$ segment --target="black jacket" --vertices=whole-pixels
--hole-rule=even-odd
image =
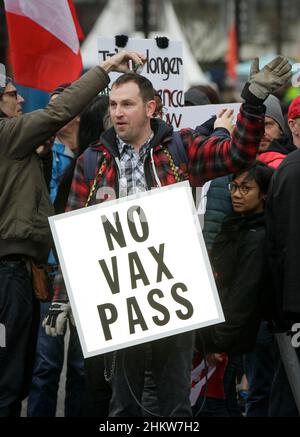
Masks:
[[[282,135],[280,138],[272,140],[267,150],[269,152],[276,152],[281,153],[285,155],[287,155],[292,152],[296,150],[296,146],[292,143],[290,138],[286,135]]]
[[[216,283],[225,317],[225,322],[210,327],[200,331],[204,337],[206,346],[206,352],[216,352],[243,353],[251,350],[255,343],[257,333],[262,314],[263,300],[265,296],[265,270],[266,266],[265,255],[265,222],[263,213],[242,216],[234,214],[227,217],[223,223],[221,231],[217,236],[211,251],[211,263],[215,273]]]
[[[300,321],[300,149],[288,155],[275,172],[271,181],[266,212],[268,255],[269,266],[272,276],[274,291],[274,312],[273,316],[275,320],[279,325],[286,324],[286,328],[290,329],[292,321]]]

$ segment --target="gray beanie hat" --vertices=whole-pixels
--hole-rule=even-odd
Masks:
[[[266,110],[265,115],[271,118],[277,122],[283,132],[285,131],[285,124],[279,99],[273,95],[269,95],[265,101],[264,102],[265,107],[266,105]]]
[[[193,87],[192,87],[184,93],[184,96],[185,106],[205,105],[207,105],[211,103],[209,99],[205,93],[198,89]]]

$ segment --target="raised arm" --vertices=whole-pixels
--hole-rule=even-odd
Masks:
[[[183,129],[181,133],[186,146],[187,153],[189,161],[189,167],[190,181],[193,186],[201,186],[208,180],[247,168],[255,158],[258,150],[259,144],[264,132],[264,115],[265,109],[263,102],[267,96],[291,78],[291,66],[285,58],[279,56],[257,72],[257,61],[254,61],[251,71],[249,81],[245,86],[241,96],[246,100],[241,108],[237,118],[237,122],[230,139],[221,138],[213,134],[208,137],[204,137],[193,132],[187,129]]]

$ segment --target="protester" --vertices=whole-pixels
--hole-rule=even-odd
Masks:
[[[25,393],[25,372],[30,382],[31,376],[30,366],[27,365],[27,357],[30,348],[34,349],[35,340],[31,330],[32,321],[39,318],[34,315],[34,303],[30,261],[46,262],[51,245],[51,237],[47,218],[54,213],[48,193],[41,166],[40,159],[35,150],[78,114],[109,82],[108,72],[112,71],[127,72],[129,60],[141,65],[144,61],[144,56],[135,53],[121,52],[103,62],[101,66],[93,68],[60,95],[44,109],[22,115],[21,106],[23,99],[18,94],[12,81],[6,78],[5,86],[0,88],[0,174],[1,182],[0,205],[1,214],[0,226],[0,321],[6,328],[6,348],[0,348],[0,416],[16,416],[20,414],[21,400]],[[31,360],[34,355],[30,353]]]
[[[83,162],[84,158],[78,160],[73,181],[67,209],[72,210],[83,207],[89,198],[89,205],[107,200],[109,196],[100,199],[100,188],[105,186],[113,189],[118,197],[120,196],[118,180],[122,177],[127,183],[127,190],[123,189],[123,195],[175,183],[184,179],[186,174],[181,165],[175,166],[173,159],[168,150],[168,145],[172,139],[172,128],[160,120],[152,118],[156,106],[152,84],[145,78],[136,74],[130,74],[119,77],[112,86],[110,97],[110,114],[113,127],[103,134],[98,145],[99,156],[95,180],[88,185],[84,176]],[[243,91],[243,96],[246,102],[242,105],[231,139],[222,139],[215,135],[205,137],[187,129],[181,129],[180,134],[188,160],[189,180],[192,186],[200,186],[207,180],[248,167],[255,157],[263,131],[264,99],[275,89],[290,78],[290,66],[284,58],[278,57],[260,71],[257,69]],[[152,369],[157,388],[160,414],[164,416],[191,416],[191,409],[189,400],[191,367],[194,339],[193,331],[151,342]],[[148,346],[138,345],[114,353],[111,363],[106,369],[106,374],[112,385],[112,397],[109,416],[141,416],[140,403],[144,382],[145,352]],[[55,302],[63,302],[67,300],[64,283],[61,275],[57,275],[55,282]],[[49,322],[54,326],[57,315],[53,311],[53,317]]]
[[[271,304],[274,327],[276,332],[286,333],[286,338],[290,348],[295,350],[295,361],[291,363],[297,375],[299,374],[300,358],[300,349],[296,343],[292,344],[292,328],[294,323],[300,323],[300,307],[299,288],[300,280],[298,263],[300,243],[298,230],[300,215],[299,204],[300,146],[299,136],[300,98],[296,97],[289,107],[288,114],[288,122],[292,133],[294,145],[298,148],[286,157],[275,173],[271,183],[266,218],[268,237],[268,257],[273,293]],[[269,415],[273,417],[298,417],[299,413],[284,365],[284,357],[277,351],[275,359],[275,371],[270,398]],[[290,378],[296,378],[291,373]]]
[[[279,166],[282,161],[291,151],[295,150],[295,146],[291,143],[290,136],[286,134],[286,127],[280,103],[277,97],[270,95],[264,103],[266,107],[265,120],[265,132],[260,144],[258,159],[275,169]]]
[[[248,380],[248,396],[245,405],[245,412],[247,417],[264,417],[268,416],[269,402],[272,382],[274,374],[274,336],[267,321],[261,321],[257,337],[255,346],[251,352],[245,354],[244,359],[245,370]],[[280,103],[277,97],[270,95],[263,104],[266,106],[265,121],[265,130],[264,135],[260,143],[259,152],[257,159],[263,162],[275,170],[289,153],[297,149],[290,140],[290,136],[286,134],[286,127]]]
[[[213,269],[215,273],[216,283],[225,317],[225,322],[199,331],[205,340],[205,350],[212,352],[226,352],[233,361],[236,355],[246,352],[251,351],[255,343],[260,321],[263,315],[261,311],[265,294],[266,258],[264,249],[265,243],[264,209],[269,182],[273,173],[273,169],[258,161],[246,171],[235,174],[232,181],[229,185],[234,213],[224,220],[222,227],[213,244],[210,256]],[[235,390],[235,374],[231,379],[231,388]]]

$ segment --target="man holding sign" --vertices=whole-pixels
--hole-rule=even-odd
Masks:
[[[259,144],[264,132],[264,101],[268,95],[287,81],[291,76],[290,71],[291,67],[285,58],[278,56],[260,71],[256,69],[242,93],[245,102],[241,107],[232,136],[228,139],[218,135],[218,127],[210,137],[205,137],[189,129],[181,129],[180,135],[186,158],[185,162],[176,163],[171,148],[173,132],[171,127],[159,119],[152,119],[156,106],[153,87],[149,80],[135,73],[124,74],[117,79],[112,86],[110,97],[110,114],[113,127],[103,134],[98,144],[93,146],[98,155],[94,181],[88,181],[85,174],[84,156],[78,159],[68,203],[68,210],[75,210],[89,204],[94,204],[157,187],[162,187],[188,179],[192,187],[202,186],[205,181],[246,168],[255,158]],[[194,337],[192,332],[186,332],[151,342],[152,356],[152,368],[158,392],[159,411],[162,416],[191,417],[190,400],[191,368]],[[109,416],[140,416],[142,413],[140,404],[144,383],[145,358],[147,347],[145,343],[118,351],[108,372],[112,374],[112,397]],[[45,321],[46,329],[50,327],[55,331],[56,320],[61,316],[67,298],[62,276],[56,276],[54,287],[55,297],[48,317]]]

